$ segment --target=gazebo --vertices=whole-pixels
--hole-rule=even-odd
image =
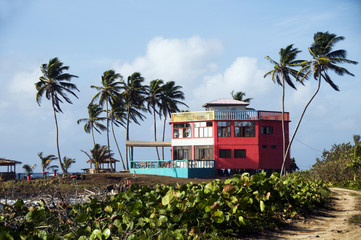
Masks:
[[[0,158],[0,167],[7,167],[7,171],[0,171],[0,180],[6,180],[15,179],[16,177],[16,164],[20,164],[23,162],[12,160],[7,159],[3,158]]]

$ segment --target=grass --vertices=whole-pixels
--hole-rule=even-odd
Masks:
[[[349,223],[354,224],[361,224],[361,214],[357,214],[359,215],[353,215],[348,221]]]

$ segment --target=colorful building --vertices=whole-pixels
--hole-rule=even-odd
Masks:
[[[172,160],[196,160],[197,162],[205,160],[214,160],[215,169],[238,169],[245,170],[249,169],[280,170],[282,165],[282,151],[283,147],[282,122],[282,113],[271,111],[258,111],[247,108],[248,103],[231,99],[222,98],[217,100],[204,104],[205,111],[195,112],[187,112],[173,113],[171,121],[172,141],[171,139],[172,156]],[[284,113],[286,140],[286,147],[289,140],[289,113]],[[285,166],[289,169],[289,155]]]

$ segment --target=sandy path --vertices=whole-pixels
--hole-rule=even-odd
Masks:
[[[293,223],[290,227],[277,232],[268,233],[262,236],[256,237],[256,239],[276,239],[280,240],[293,239],[325,239],[329,240],[333,239],[336,240],[340,239],[345,240],[357,240],[361,239],[361,225],[350,224],[347,220],[352,216],[357,214],[361,214],[361,192],[338,188],[331,188],[333,195],[333,202],[330,210],[326,210],[317,215],[303,221]]]

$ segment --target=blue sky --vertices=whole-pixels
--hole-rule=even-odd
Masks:
[[[78,99],[73,98],[73,105],[66,104],[62,106],[64,114],[59,115],[61,154],[65,156],[76,158],[76,164],[69,170],[78,171],[86,166],[87,157],[80,150],[88,150],[92,147],[91,136],[85,133],[82,125],[77,125],[76,120],[87,116],[87,105],[96,92],[89,85],[100,85],[101,76],[105,70],[114,69],[125,77],[138,70],[145,78],[147,83],[154,79],[172,80],[183,87],[190,111],[199,111],[204,103],[223,97],[229,97],[232,90],[246,92],[247,97],[252,97],[251,107],[260,110],[281,111],[281,87],[276,85],[269,79],[262,76],[273,67],[264,58],[268,55],[277,61],[279,49],[291,44],[303,51],[298,58],[311,59],[307,49],[313,41],[313,34],[318,31],[328,31],[345,37],[344,41],[337,44],[336,49],[347,49],[349,59],[361,62],[361,3],[357,0],[335,1],[331,0],[309,1],[189,1],[90,1],[0,0],[0,157],[17,160],[30,164],[38,163],[36,171],[40,171],[38,152],[56,155],[54,123],[50,103],[44,98],[40,107],[36,104],[34,83],[41,77],[40,65],[48,62],[50,58],[57,57],[71,68],[69,72],[80,77],[73,82],[79,87]],[[352,141],[352,134],[361,134],[361,106],[361,65],[344,66],[356,75],[341,77],[331,74],[335,83],[341,88],[338,93],[325,83],[306,114],[291,151],[301,169],[309,169],[324,149],[330,149],[332,144]],[[297,85],[297,92],[287,87],[286,98],[286,111],[290,112],[291,120],[290,129],[292,133],[302,109],[316,88],[316,81],[308,80],[304,86]],[[147,115],[148,119],[141,126],[131,125],[131,140],[153,140],[152,115]],[[136,149],[135,159],[156,158],[155,151],[151,149]],[[124,129],[117,129],[118,142],[124,147]],[[95,136],[98,143],[106,144],[105,133]],[[171,136],[167,128],[168,141]]]

